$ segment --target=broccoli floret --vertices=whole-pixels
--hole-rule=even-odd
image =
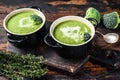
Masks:
[[[96,9],[92,7],[91,7],[87,9],[86,13],[85,18],[93,18],[97,20],[98,24],[100,23],[101,16],[99,11]],[[95,24],[97,23],[92,23]]]
[[[118,13],[114,11],[115,12],[108,13],[103,15],[103,23],[106,28],[112,29],[116,29],[118,26],[120,22],[119,14]]]
[[[88,41],[91,37],[91,35],[89,33],[85,32],[84,35],[84,42]]]
[[[32,19],[35,25],[40,25],[38,24],[42,23],[43,20],[42,19],[40,16],[33,14],[34,15],[30,15],[31,21]]]

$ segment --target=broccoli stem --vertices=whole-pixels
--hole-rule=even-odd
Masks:
[[[119,25],[120,23],[120,17],[119,19]]]

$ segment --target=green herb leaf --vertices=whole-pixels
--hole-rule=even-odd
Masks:
[[[43,56],[39,56],[37,57],[34,55],[30,54],[22,55],[15,53],[14,54],[8,53],[1,51],[0,52],[0,75],[7,77],[13,80],[25,80],[22,78],[26,77],[35,78],[37,77],[38,78],[46,74],[48,70],[45,66],[44,68],[45,58],[44,60]]]

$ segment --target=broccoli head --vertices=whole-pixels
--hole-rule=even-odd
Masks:
[[[32,19],[35,25],[40,25],[38,24],[42,23],[42,18],[40,16],[33,14],[34,15],[30,15],[31,21]]]
[[[89,33],[85,32],[84,35],[84,42],[88,41],[91,37],[91,35]]]
[[[92,7],[91,7],[87,9],[86,13],[85,18],[92,18],[96,20],[97,20],[98,24],[100,23],[101,16],[99,11],[96,9]],[[93,24],[94,24],[94,23],[93,22]]]
[[[120,22],[119,14],[118,13],[114,11],[115,12],[108,13],[103,15],[103,23],[106,28],[112,29],[116,29],[118,26]]]

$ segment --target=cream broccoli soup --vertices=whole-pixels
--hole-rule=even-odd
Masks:
[[[6,26],[7,24],[7,29],[13,33],[20,34],[26,34],[32,32],[33,32],[39,28],[42,23],[42,21],[41,17],[37,15],[34,11],[23,11],[25,12],[21,12],[13,16],[7,21]]]
[[[67,20],[69,21],[65,21],[61,23],[56,26],[53,32],[53,36],[59,41],[62,43],[73,45],[84,43],[86,41],[90,39],[91,35],[91,33],[92,33],[90,28],[88,27],[89,26],[84,23],[76,20]]]

